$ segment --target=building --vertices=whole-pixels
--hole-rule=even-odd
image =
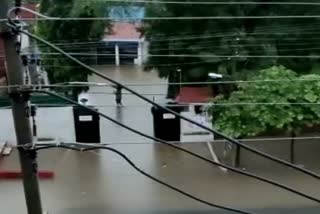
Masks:
[[[107,16],[113,18],[114,20],[112,24],[112,31],[110,32],[106,29],[105,35],[103,39],[103,45],[98,48],[98,52],[100,55],[98,58],[98,64],[114,64],[118,66],[124,64],[131,64],[142,65],[147,57],[147,49],[148,45],[144,38],[138,29],[141,28],[143,23],[142,20],[144,17],[145,11],[145,7],[133,6],[114,6],[109,8],[107,12]],[[116,19],[122,19],[127,17],[131,21],[119,21]]]
[[[189,105],[195,104],[199,104],[208,103],[212,97],[213,94],[211,88],[206,86],[204,87],[198,87],[184,86],[182,87],[181,87],[180,91],[175,100],[177,102],[183,104],[191,104]]]
[[[210,105],[210,100],[213,94],[210,87],[196,87],[184,86],[186,87],[181,87],[180,91],[178,95],[175,100],[179,105],[183,105],[187,106],[181,114],[186,117],[195,121],[207,127],[212,128],[211,116],[205,111],[202,109]],[[212,133],[202,129],[202,128],[181,119],[181,142],[209,142],[213,141],[214,137]],[[208,144],[209,150],[212,156],[214,156],[211,150],[211,146],[212,145]]]

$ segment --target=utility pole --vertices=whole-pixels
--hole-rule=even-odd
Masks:
[[[36,156],[36,151],[32,150],[26,150],[22,148],[19,148],[19,155],[22,172],[24,190],[27,206],[28,214],[42,214],[41,198],[39,189]],[[30,118],[29,94],[18,90],[17,88],[12,88],[7,91],[12,101],[12,109],[16,134],[17,142],[18,145],[22,145],[29,144],[33,142],[32,132]],[[23,69],[21,60],[16,50],[17,36],[7,27],[5,22],[2,22],[0,28],[0,35],[4,42],[4,48],[8,81],[9,85],[23,85]],[[0,0],[0,18],[6,18],[8,9],[12,6],[11,0]]]

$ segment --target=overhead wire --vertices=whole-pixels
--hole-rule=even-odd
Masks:
[[[238,145],[248,150],[265,157],[269,159],[285,165],[312,176],[316,178],[320,177],[315,173],[310,171],[294,165],[282,160],[247,146],[240,143],[218,132],[200,124],[181,115],[176,113],[176,112],[162,106],[156,103],[155,103],[131,89],[112,79],[107,77],[93,69],[89,66],[83,63],[62,50],[58,48],[46,41],[35,35],[20,29],[17,29],[16,26],[9,24],[9,28],[10,27],[16,30],[21,33],[25,34],[51,47],[65,56],[82,66],[90,70],[97,75],[105,79],[106,79],[112,83],[117,85],[134,94],[144,100],[157,107],[170,112],[178,117],[187,121],[202,128],[218,135],[233,143]],[[156,139],[135,130],[121,123],[120,123],[113,119],[107,116],[96,111],[100,115],[120,125],[125,128],[150,139]],[[288,191],[295,192],[299,195],[303,196],[319,203],[320,200],[296,191],[290,188],[286,187],[282,185],[282,188],[287,188]],[[61,99],[69,100],[60,96],[47,91],[41,91],[42,93],[50,94],[61,98]],[[264,178],[259,178],[264,180],[269,183],[273,182]],[[166,144],[167,145],[171,145],[166,143],[166,141],[158,141]],[[70,100],[68,101],[74,104],[78,104]],[[89,110],[94,111],[92,108],[86,108]],[[274,183],[274,185],[281,185],[278,183]],[[39,91],[32,91],[40,93]],[[199,159],[202,157],[198,155]],[[190,154],[197,155],[192,153]],[[241,173],[241,170],[238,172]],[[184,152],[188,152],[187,150]],[[85,108],[85,106],[82,107]],[[224,167],[227,168],[227,166]]]
[[[158,38],[160,37],[152,38],[152,37],[148,40],[154,43],[157,42],[179,41],[180,42],[184,40],[207,39],[214,38],[218,39],[220,38],[226,41],[232,41],[238,38],[244,40],[247,38],[243,36],[260,35],[260,36],[273,35],[283,35],[283,34],[287,35],[290,33],[298,33],[302,35],[316,35],[320,33],[317,30],[320,28],[312,27],[313,28],[300,27],[295,30],[291,30],[287,28],[283,28],[278,27],[269,29],[271,32],[265,30],[260,32],[259,31],[253,32],[248,32],[230,33],[226,32],[218,33],[213,33],[209,34],[207,33],[197,34],[185,35],[177,36],[177,32],[174,36],[168,36],[164,38]],[[57,46],[64,46],[70,44],[78,45],[93,44],[99,44],[116,42],[117,41],[108,40],[106,37],[105,39],[93,41],[89,40],[90,41],[74,42],[70,42],[70,40],[53,40],[52,42],[56,42],[58,41]],[[255,37],[255,40],[260,41],[268,41],[274,38],[267,38]],[[308,37],[303,39],[306,40],[319,39],[319,37]],[[281,40],[293,40],[290,36],[285,38],[281,38]],[[272,32],[279,29],[283,30],[280,32]],[[227,38],[231,36],[233,38]],[[121,41],[125,43],[127,41]],[[39,46],[42,47],[41,43]]]
[[[307,58],[312,59],[316,59],[320,58],[320,55],[225,55],[205,54],[121,54],[121,56],[133,57],[140,56],[156,57],[169,58],[175,58],[179,57],[186,58],[295,58],[302,59]],[[65,52],[69,55],[76,56],[115,56],[115,54],[111,54],[87,53]],[[55,55],[60,55],[60,53],[58,52],[50,52],[48,53],[39,53],[39,55],[50,55],[48,56]]]
[[[212,164],[229,170],[249,177],[265,182],[278,187],[286,190],[290,192],[318,203],[320,203],[320,199],[315,198],[309,195],[307,195],[292,188],[270,179],[237,169],[238,168],[231,167],[227,165],[213,161],[187,149],[185,149],[161,139],[157,138],[141,132],[120,122],[115,119],[92,108],[78,103],[72,100],[57,94],[48,91],[36,90],[26,90],[26,92],[47,94],[68,102],[75,105],[99,115],[104,118],[134,133],[149,139],[163,144],[190,155]],[[27,146],[29,145],[24,145]]]
[[[84,145],[89,145],[93,146],[98,145],[96,146],[103,145],[107,146],[118,145],[152,145],[157,143],[159,142],[153,141],[124,141],[110,140],[110,142],[106,143],[89,143],[73,142],[69,141],[57,142],[56,141],[48,143],[41,143],[41,145],[45,145],[49,146],[55,143],[77,144]],[[316,140],[320,140],[320,136],[309,136],[304,137],[273,137],[243,138],[238,140],[244,142],[248,143],[261,142],[285,141],[289,141],[293,140],[298,141],[298,142],[303,140],[303,144],[307,141]],[[208,143],[208,141],[170,141],[170,144],[180,144],[178,145],[182,146],[185,144],[204,143]],[[221,139],[214,139],[209,143],[225,143],[228,141]]]
[[[230,84],[242,84],[265,83],[272,83],[295,82],[311,82],[320,81],[320,77],[319,79],[315,78],[293,78],[291,79],[263,79],[245,80],[241,80],[219,81],[211,81],[205,82],[207,81],[199,82],[184,82],[186,81],[180,82],[162,82],[144,83],[140,82],[134,83],[122,83],[123,85],[131,87],[136,86],[148,87],[159,86],[169,86],[167,85],[175,86],[184,85],[182,86],[203,85],[207,85]],[[91,86],[94,87],[112,87],[116,85],[117,84],[113,84],[102,82],[58,82],[60,83],[52,84],[47,84],[41,85],[41,87],[46,88],[71,88]],[[6,86],[0,86],[0,88],[18,88],[22,86],[17,85],[8,85]],[[35,88],[40,86],[38,85],[30,84],[29,87],[33,87]]]
[[[268,35],[270,34],[275,35],[279,34],[279,35],[291,33],[295,33],[296,32],[303,35],[308,34],[319,34],[316,27],[293,27],[297,30],[290,30],[290,28],[280,26],[278,27],[269,28],[271,32],[267,31],[268,27],[263,27],[264,30],[258,31],[252,33],[248,32],[231,33],[227,32],[215,33],[216,32],[197,34],[185,34],[181,36],[177,36],[177,33],[173,34],[176,36],[172,36],[163,38],[151,39],[152,42],[174,41],[176,40],[180,42],[183,40],[199,39],[204,38],[204,39],[215,38],[222,38],[226,41],[233,41],[236,37],[240,37],[242,40],[247,38],[242,36],[255,35]],[[90,40],[78,42],[72,42],[69,40],[53,40],[50,42],[59,42],[54,44],[58,46],[64,46],[69,44],[80,45],[86,45],[110,43],[115,42],[107,39],[97,40],[95,41]],[[267,41],[272,38],[257,38],[256,36],[255,40],[260,41]],[[308,37],[303,40],[310,40],[314,39],[319,40],[319,37]],[[281,38],[281,40],[292,40],[292,38],[284,37],[286,38]],[[273,32],[278,29],[283,31],[283,33]],[[226,39],[226,37],[235,37],[231,39]],[[307,32],[310,30],[314,30],[316,32]],[[39,48],[43,46],[42,44],[38,44]]]
[[[240,106],[291,106],[319,106],[320,104],[320,103],[310,103],[306,102],[302,103],[288,103],[290,102],[284,103],[277,102],[271,103],[273,102],[265,103],[253,103],[255,102],[249,103],[251,102],[243,103],[239,102],[239,103],[211,103],[186,103],[182,102],[178,104],[170,104],[165,106],[170,107],[185,107],[189,105],[209,105],[213,107],[217,106],[221,107]],[[126,108],[133,107],[142,107],[142,108],[151,106],[151,104],[126,104],[122,107]],[[117,107],[116,105],[110,104],[92,104],[93,106],[98,107]],[[160,96],[165,97],[164,95],[160,94],[143,94],[142,92],[142,95],[147,96]],[[48,106],[52,105],[49,103],[44,103],[40,105]],[[113,93],[107,93],[111,95]],[[68,106],[68,105],[63,104],[63,105]],[[125,94],[123,95],[127,95],[129,94]],[[160,104],[162,103],[157,103]]]
[[[53,45],[49,42],[33,34],[21,29],[21,28],[17,27],[10,17],[10,13],[15,9],[11,9],[8,13],[8,17],[9,21],[8,26],[13,29],[20,33],[24,34],[38,41],[39,42],[47,45],[64,56],[76,63],[91,71],[94,74],[114,84],[135,95],[141,99],[155,106],[156,107],[166,111],[178,117],[179,118],[199,127],[205,130],[215,134],[225,139],[238,146],[255,154],[289,167],[318,179],[320,179],[320,175],[316,173],[296,165],[290,163],[286,161],[248,146],[241,143],[219,132],[201,124],[187,117],[181,115],[170,109],[158,104],[147,98],[141,95],[137,92],[128,87],[101,73],[72,56],[61,49]],[[45,94],[49,92],[43,91]]]
[[[270,43],[256,43],[240,44],[242,43],[236,44],[228,44],[212,45],[212,41],[201,41],[196,43],[190,44],[191,43],[182,44],[158,45],[152,46],[151,52],[158,51],[162,51],[169,50],[167,51],[182,50],[196,50],[217,48],[226,47],[242,48],[245,47],[260,47],[270,45]],[[320,47],[297,48],[278,48],[281,47],[292,46],[297,47],[295,46],[320,45],[320,40],[316,42],[304,42],[302,43],[293,41],[289,43],[285,43],[277,44],[276,46],[279,51],[302,50],[316,50]],[[98,55],[100,53],[104,50],[101,48],[102,51],[98,51],[99,47],[94,47],[94,51],[91,47],[76,46],[78,47],[71,46],[64,46],[63,49],[72,49],[72,51],[77,51],[82,50],[93,53],[97,52]],[[28,50],[33,50],[36,46],[34,47],[29,47],[23,50],[23,54],[28,54]],[[129,44],[124,46],[125,49],[131,48],[135,48],[138,46]],[[137,50],[126,50],[125,53],[137,53]],[[38,53],[45,52],[50,49],[45,48],[41,48],[41,51],[38,51]],[[105,47],[111,50],[112,52],[114,47]],[[180,47],[174,47],[179,45]]]
[[[145,17],[141,19],[144,21],[166,20],[169,21],[174,20],[195,21],[200,20],[198,21],[205,20],[224,20],[257,19],[311,19],[320,18],[320,15],[290,15],[292,16],[287,15],[289,16],[206,16],[178,17]],[[134,18],[121,18],[99,17],[87,17],[89,18],[81,17],[50,17],[50,19],[44,18],[36,18],[38,19],[31,18],[13,19],[13,21],[68,21],[111,21],[116,22],[131,21],[135,21],[140,19]],[[0,23],[6,21],[6,19],[0,19]]]
[[[189,5],[205,5],[203,6],[212,5],[233,5],[231,6],[238,5],[289,5],[310,6],[316,6],[320,5],[320,3],[316,2],[291,2],[287,1],[277,2],[270,2],[264,1],[260,2],[252,1],[172,1],[168,0],[170,1],[155,0],[157,1],[151,0],[136,0],[132,1],[128,0],[106,0],[105,2],[123,3],[140,4],[138,3],[153,4],[168,4]]]
[[[141,18],[125,17],[119,17],[115,18],[111,17],[52,17],[46,16],[30,9],[22,7],[12,7],[8,12],[8,17],[11,21],[111,21],[115,22],[124,21],[138,21],[167,20],[189,20],[193,21],[198,20],[222,20],[253,19],[307,19],[320,18],[320,15],[289,15],[283,16],[285,15],[262,16],[194,16],[188,17],[184,16],[178,17],[145,17]],[[29,12],[38,16],[42,18],[18,18],[20,19],[11,18],[11,13],[16,10],[23,10]],[[1,22],[8,21],[5,19],[0,19]]]
[[[249,102],[243,103],[239,102],[229,103],[213,103],[215,102],[209,103],[198,103],[194,102],[190,103],[189,102],[183,103],[185,102],[181,102],[178,104],[169,104],[165,106],[170,107],[186,107],[190,105],[203,106],[220,107],[241,106],[319,106],[320,104],[320,103],[311,103],[307,102],[299,103],[294,103],[286,102],[288,103],[283,102],[283,103],[279,102],[259,103]],[[126,104],[122,107],[126,109],[129,108],[137,108],[139,107],[144,108],[148,108],[153,105],[149,104]],[[49,102],[47,103],[42,103],[37,105],[40,107],[53,107],[58,106],[71,107],[75,105],[61,104],[53,104]],[[102,108],[106,107],[113,108],[118,107],[114,104],[90,104],[93,106],[98,108]],[[165,97],[165,95],[163,94],[145,94],[141,94],[148,97],[153,97],[157,98],[161,97]],[[103,93],[103,95],[113,95],[113,93]],[[129,96],[129,94],[124,94],[124,96]],[[162,103],[157,103],[160,104]]]
[[[59,143],[59,144],[55,145],[40,147],[37,145],[35,146],[35,150],[40,150],[54,148],[62,148],[76,151],[83,152],[94,150],[106,150],[116,154],[122,158],[132,167],[138,172],[148,178],[176,192],[203,204],[213,207],[237,213],[246,214],[254,214],[253,212],[245,211],[220,205],[206,201],[192,194],[178,188],[151,175],[143,170],[139,167],[128,157],[123,153],[116,149],[106,146],[89,146],[87,145],[82,148],[78,148],[81,146],[79,145],[74,145],[72,146],[67,144],[63,144]]]
[[[243,148],[258,155],[262,156],[268,159],[279,163],[287,166],[301,172],[309,175],[315,178],[320,179],[320,175],[316,173],[296,165],[294,165],[286,161],[273,156],[243,144],[217,131],[196,122],[186,117],[182,116],[174,111],[156,103],[149,99],[141,95],[137,92],[122,84],[108,77],[89,66],[82,62],[78,60],[64,51],[41,38],[33,34],[28,32],[21,29],[17,29],[16,26],[9,24],[9,28],[10,27],[14,29],[23,34],[27,35],[36,40],[51,47],[56,51],[60,53],[74,62],[80,65],[89,70],[94,74],[114,84],[135,95],[141,99],[149,103],[154,105],[154,106],[169,112],[174,115],[182,119],[203,129],[213,133],[217,135],[226,139],[232,143],[238,145]]]

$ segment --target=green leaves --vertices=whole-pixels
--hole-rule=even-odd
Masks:
[[[250,77],[253,72],[276,65],[282,65],[300,74],[307,74],[311,72],[320,72],[319,59],[303,59],[279,57],[278,56],[296,55],[301,56],[320,55],[320,48],[317,48],[317,36],[320,32],[313,26],[318,26],[320,20],[316,19],[247,19],[238,20],[233,19],[229,20],[157,20],[145,22],[144,31],[146,37],[150,42],[150,53],[165,55],[176,55],[193,54],[195,58],[171,57],[149,57],[148,68],[156,68],[163,78],[168,78],[171,72],[176,72],[176,67],[180,67],[185,72],[184,81],[196,81],[200,78],[206,81],[208,72],[216,72],[220,70],[229,75],[230,79],[236,80],[240,77],[244,80]],[[199,17],[212,16],[258,16],[315,15],[320,14],[320,7],[308,6],[300,7],[296,5],[239,5],[235,4],[225,5],[199,5],[151,4],[146,6],[146,16],[173,17],[195,16]],[[217,58],[216,56],[231,56],[275,56],[273,57],[247,57],[231,58],[223,57]],[[198,74],[194,75],[193,69],[199,70]],[[201,57],[201,55],[211,55],[214,57]]]
[[[228,99],[222,96],[215,97],[213,107],[209,110],[213,116],[213,124],[219,130],[233,137],[238,137],[255,136],[275,129],[279,129],[288,131],[292,130],[296,132],[302,128],[320,123],[320,114],[319,105],[314,105],[320,102],[320,75],[305,75],[298,77],[296,73],[281,66],[275,66],[261,71],[255,76],[250,79],[258,82],[242,83],[238,85],[238,91],[234,91]],[[313,81],[304,81],[306,80],[315,80]]]
[[[72,44],[83,41],[87,41],[91,39],[95,41],[100,40],[105,30],[106,26],[109,26],[109,23],[100,21],[88,20],[76,21],[71,21],[38,22],[36,33],[48,41],[55,43],[60,43],[61,48],[68,52],[79,52],[79,48],[77,44]],[[80,4],[74,0],[42,0],[41,3],[40,12],[53,17],[75,17],[90,18],[103,16],[106,8],[105,3],[99,2],[84,2]],[[45,68],[48,73],[48,76],[51,83],[75,81],[87,81],[87,77],[91,74],[91,72],[83,68],[59,55],[55,56],[47,56],[43,55],[42,59]],[[81,52],[91,52],[95,53],[96,49],[96,45],[94,45],[81,48]],[[80,60],[89,63],[93,61],[93,57],[84,59],[83,57],[79,57]],[[42,52],[50,52],[51,50],[41,45],[40,48]],[[78,88],[77,93],[87,88]]]

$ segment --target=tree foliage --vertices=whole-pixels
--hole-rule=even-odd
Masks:
[[[253,136],[274,130],[283,130],[297,133],[303,127],[316,125],[320,123],[320,111],[319,107],[320,101],[320,75],[312,74],[299,76],[294,72],[282,66],[273,66],[273,67],[260,71],[258,75],[249,80],[270,80],[270,82],[265,81],[258,82],[238,83],[238,90],[231,93],[230,97],[226,98],[222,95],[215,98],[212,106],[209,110],[213,116],[213,123],[215,128],[226,134],[236,138],[249,136]],[[303,105],[300,103],[309,103],[309,105]],[[317,81],[304,81],[306,80],[319,80]],[[271,82],[273,80],[278,80],[274,82]]]
[[[208,81],[208,72],[218,72],[233,79],[245,79],[257,71],[271,66],[280,64],[300,74],[306,74],[318,69],[319,59],[309,59],[285,58],[277,57],[271,58],[263,57],[259,58],[243,57],[236,58],[220,57],[201,57],[201,55],[224,56],[236,55],[245,56],[267,55],[272,56],[298,55],[300,56],[319,55],[320,51],[316,46],[319,33],[316,28],[320,21],[316,19],[244,19],[212,20],[162,20],[148,21],[145,25],[144,32],[150,43],[150,55],[183,55],[187,54],[194,55],[194,57],[150,57],[147,68],[157,68],[160,77],[168,78],[170,82],[179,81],[178,69],[182,70],[183,81]],[[320,13],[320,7],[310,6],[284,5],[239,5],[235,4],[229,5],[199,5],[195,4],[181,5],[170,4],[158,5],[151,4],[147,8],[146,16],[175,17],[233,16],[258,16],[315,15]],[[297,2],[294,0],[290,0],[286,2]],[[266,2],[261,0],[255,2]],[[308,2],[304,0],[299,2]]]
[[[96,48],[94,44],[81,49],[77,45],[72,43],[92,41],[99,41],[104,33],[106,28],[110,23],[101,21],[87,20],[76,21],[72,20],[73,21],[61,21],[39,22],[37,28],[37,33],[45,39],[53,43],[60,43],[60,47],[66,51],[71,52],[92,52],[96,50]],[[103,16],[106,10],[106,4],[98,1],[82,1],[80,5],[77,0],[41,0],[40,12],[48,16],[55,17],[79,17],[84,18],[99,17]],[[42,58],[51,83],[75,81],[87,81],[87,78],[92,72],[78,66],[69,60],[61,56],[53,55],[44,56]],[[41,52],[49,52],[53,51],[40,44]],[[81,61],[89,62],[88,58],[79,57]]]

